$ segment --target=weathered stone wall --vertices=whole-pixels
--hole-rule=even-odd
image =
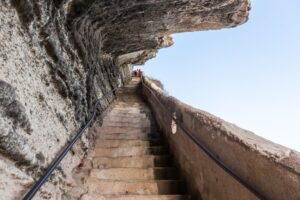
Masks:
[[[66,30],[67,9],[55,7],[54,2],[44,2],[23,0],[21,1],[1,1],[0,6],[0,118],[0,152],[1,156],[0,165],[0,176],[1,182],[0,189],[1,199],[19,199],[33,182],[49,164],[66,144],[89,115],[97,98],[107,93],[113,88],[122,85],[128,75],[125,69],[120,69],[116,64],[116,59],[108,55],[103,55],[100,59],[98,50],[86,52],[91,58],[81,58],[70,32]],[[59,169],[37,196],[42,199],[61,199],[66,188],[72,184],[71,175],[73,168],[77,166],[84,155],[86,150],[90,145],[88,139],[84,136],[82,140],[65,159]],[[112,94],[107,100],[101,103],[104,108],[113,98]]]
[[[184,173],[183,174],[192,193],[197,196],[197,199],[214,200],[239,200],[258,199],[231,177],[213,161],[183,132],[181,128],[177,125],[177,132],[172,135],[171,122],[171,118],[158,102],[153,94],[155,94],[163,105],[171,113],[176,113],[175,116],[193,136],[238,174],[269,199],[276,200],[284,200],[282,199],[296,200],[300,199],[300,153],[296,151],[271,142],[252,133],[205,112],[184,104],[172,97],[166,95],[164,91],[148,78],[144,78],[146,85],[152,89],[152,94],[146,87],[142,87],[143,92],[151,106],[158,124],[165,134],[177,162]]]
[[[129,67],[138,64],[143,64],[146,60],[154,57],[158,49],[173,44],[170,34],[177,32],[227,28],[243,23],[248,19],[249,0],[147,0],[143,1],[133,0],[0,0],[0,7],[0,157],[0,190],[1,198],[8,199],[19,199],[40,175],[89,115],[97,98],[122,85],[129,77]],[[37,196],[42,199],[56,199],[69,198],[64,194],[68,187],[72,186],[71,172],[79,163],[90,145],[88,138],[84,136],[81,141],[66,158],[54,175]],[[111,95],[102,101],[101,107],[106,107],[112,100],[115,95]]]

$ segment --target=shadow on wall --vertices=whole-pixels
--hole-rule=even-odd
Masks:
[[[250,200],[257,199],[257,197],[234,179],[205,154],[185,132],[178,126],[176,134],[172,134],[171,119],[164,109],[162,109],[156,97],[170,113],[176,112],[177,117],[188,131],[193,134],[193,138],[203,145],[212,152],[244,180],[255,188],[268,199],[277,200],[287,199],[296,200],[300,199],[300,153],[276,144],[245,130],[203,111],[194,108],[188,105],[182,103],[175,98],[164,94],[164,91],[149,79],[145,77],[144,80],[146,87],[143,85],[142,89],[145,96],[151,107],[159,126],[165,134],[175,158],[188,181],[190,190],[192,194],[201,194],[204,199],[237,199]],[[152,92],[147,89],[148,86]]]

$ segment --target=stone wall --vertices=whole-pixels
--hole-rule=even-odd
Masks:
[[[92,58],[82,58],[79,54],[73,38],[65,25],[67,14],[67,10],[56,8],[51,2],[23,1],[1,1],[0,6],[0,119],[0,177],[1,181],[0,188],[1,199],[17,199],[21,197],[66,144],[89,115],[97,98],[107,93],[113,88],[121,86],[128,76],[127,69],[119,68],[116,64],[116,59],[108,55],[102,55],[100,59],[96,54],[100,55],[97,49],[85,53],[95,58],[87,64],[83,63]],[[65,159],[55,174],[36,197],[43,199],[62,199],[68,187],[72,185],[72,170],[79,164],[90,144],[88,136],[84,136],[79,143]],[[106,107],[113,98],[113,94],[102,102],[102,107]]]
[[[192,193],[198,197],[195,199],[216,200],[239,200],[258,199],[256,197],[230,176],[205,154],[182,130],[177,124],[177,132],[173,135],[171,125],[172,121],[167,111],[174,114],[181,124],[199,141],[245,180],[255,187],[261,193],[269,199],[276,200],[284,200],[282,199],[296,200],[300,199],[300,153],[294,150],[279,145],[260,137],[249,131],[244,130],[215,116],[182,103],[173,97],[166,95],[164,91],[149,79],[145,77],[144,82],[151,89],[152,93],[146,87],[142,87],[143,92],[147,100],[151,106],[159,126],[164,133],[170,145],[176,161],[184,173],[183,174]],[[155,96],[156,96],[163,105],[159,104]],[[167,109],[163,110],[162,105]]]
[[[115,88],[123,85],[129,77],[130,67],[137,64],[142,64],[147,60],[154,57],[159,48],[167,47],[173,44],[170,34],[177,32],[225,28],[234,27],[247,21],[250,6],[248,0],[148,0],[142,1],[134,0],[0,0],[0,7],[0,157],[0,193],[2,199],[18,199],[25,193],[87,118],[92,110],[95,100]],[[84,136],[68,156],[36,197],[43,199],[69,199],[66,194],[67,188],[72,186],[71,172],[79,164],[90,144],[89,136]],[[113,99],[115,95],[111,95],[102,101],[101,107],[105,108]]]

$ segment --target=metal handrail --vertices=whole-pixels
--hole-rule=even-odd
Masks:
[[[76,134],[70,142],[64,149],[62,152],[53,162],[48,168],[46,172],[44,174],[32,188],[24,197],[23,200],[31,200],[40,188],[46,181],[52,173],[60,163],[69,151],[82,135],[84,132],[92,123],[93,122],[97,112],[97,107],[102,99],[106,97],[116,91],[119,88],[116,88],[112,90],[105,95],[100,98],[96,101],[92,115],[87,122]]]
[[[155,98],[162,108],[163,109],[164,109],[171,119],[175,121],[176,123],[191,140],[201,149],[202,149],[205,154],[210,158],[220,167],[228,174],[246,188],[258,198],[262,200],[268,200],[268,198],[266,197],[260,192],[252,185],[245,180],[233,170],[217,156],[212,152],[197,139],[182,123],[175,118],[171,112],[167,109],[148,85],[144,83],[144,76],[142,76],[141,79],[142,85],[144,85],[150,92]]]

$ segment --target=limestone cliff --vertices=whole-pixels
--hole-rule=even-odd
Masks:
[[[131,66],[144,63],[148,59],[153,58],[159,48],[167,47],[173,44],[170,34],[178,32],[227,28],[236,26],[243,23],[248,19],[249,6],[249,0],[98,0],[1,0],[0,5],[0,126],[0,193],[2,199],[18,199],[25,193],[33,182],[49,164],[89,115],[97,98],[109,93],[113,88],[120,87],[129,78]],[[65,192],[72,185],[71,173],[81,160],[90,145],[91,136],[86,134],[68,156],[36,197],[42,199],[69,199]],[[110,94],[102,103],[100,107],[104,108],[114,99],[114,94]]]

